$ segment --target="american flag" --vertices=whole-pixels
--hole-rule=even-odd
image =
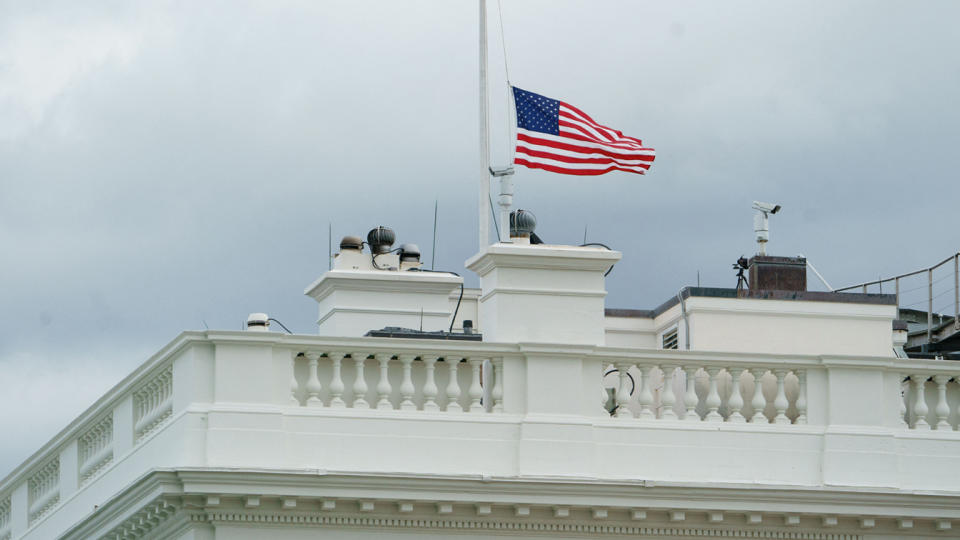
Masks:
[[[515,164],[566,174],[579,175],[599,175],[615,170],[644,174],[649,169],[655,158],[655,150],[645,147],[640,139],[624,136],[621,132],[598,124],[586,114],[570,104],[518,88],[513,86],[517,117],[517,135]]]

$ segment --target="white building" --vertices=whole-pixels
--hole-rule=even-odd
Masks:
[[[462,292],[459,276],[416,271],[413,257],[377,256],[344,246],[333,269],[306,290],[319,303],[319,335],[287,335],[254,324],[249,331],[184,332],[155,354],[0,482],[0,540],[161,538],[165,539],[450,538],[521,538],[696,537],[841,539],[957,537],[960,521],[959,365],[948,361],[899,359],[892,324],[898,310],[892,296],[877,295],[689,288],[654,310],[605,310],[604,274],[621,256],[603,248],[535,245],[517,240],[493,245],[466,263],[480,277],[481,289]],[[456,310],[455,330],[471,319],[483,340],[443,339]],[[363,337],[368,331],[393,326],[425,330],[421,337]]]

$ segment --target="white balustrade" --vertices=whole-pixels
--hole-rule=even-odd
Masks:
[[[173,396],[173,374],[172,365],[168,367],[142,385],[134,394],[134,422],[136,438],[138,442],[144,437],[153,431],[172,416]]]
[[[28,480],[28,503],[29,523],[31,524],[41,517],[57,504],[60,498],[60,465],[59,456],[56,456],[39,468]]]
[[[372,354],[377,370],[365,370],[370,353],[331,351],[310,351],[291,355],[294,360],[293,371],[307,369],[304,381],[293,376],[290,402],[291,406],[302,406],[296,396],[307,396],[304,406],[319,408],[340,408],[415,411],[460,413],[503,412],[503,359],[469,355],[450,355],[379,352]],[[483,380],[483,367],[488,358],[492,366],[490,381]],[[484,387],[492,383],[489,405],[484,402]],[[343,398],[348,384],[351,401]],[[376,393],[376,400],[368,398],[371,391]],[[442,397],[438,380],[443,381]],[[344,371],[345,360],[349,367]]]
[[[108,415],[90,428],[78,438],[78,472],[81,485],[88,481],[113,460],[113,415]]]
[[[927,371],[904,376],[902,372],[897,376],[900,381],[898,400],[901,427],[922,431],[955,431],[959,426],[957,424],[960,419],[960,375]]]
[[[617,406],[613,415],[627,421],[634,418],[634,413],[629,406],[634,393],[630,391],[636,378],[636,419],[699,422],[772,424],[807,424],[807,373],[805,369],[786,367],[751,367],[740,365],[686,365],[679,367],[675,364],[620,359],[612,362],[618,376],[614,395]],[[774,398],[769,404],[764,389],[765,376],[770,387],[775,380],[776,390]],[[682,417],[674,410],[678,400],[677,386],[686,390],[680,397]],[[775,412],[772,419],[767,416],[765,410],[771,404]],[[685,376],[685,386],[679,383],[677,374],[682,371]],[[662,382],[662,391],[656,397],[651,389],[659,388]],[[749,380],[744,379],[746,373],[750,373],[753,379],[752,388]],[[787,415],[792,404],[797,414]],[[702,371],[707,375],[698,381],[697,375]],[[748,416],[743,412],[749,401]],[[788,386],[792,395],[792,399],[788,397]]]

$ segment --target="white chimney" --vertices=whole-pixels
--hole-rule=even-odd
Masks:
[[[368,235],[368,244],[376,243],[377,256],[363,251],[359,237],[345,237],[334,260],[334,268],[306,288],[305,294],[319,302],[318,329],[319,335],[336,336],[364,336],[368,331],[391,327],[400,327],[428,331],[448,330],[453,314],[449,298],[454,291],[458,291],[463,282],[461,277],[449,273],[423,271],[419,259],[419,251],[414,244],[402,244],[399,254],[391,251],[385,242],[392,244],[392,231],[379,226]]]

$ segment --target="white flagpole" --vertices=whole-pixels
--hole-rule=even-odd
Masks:
[[[479,251],[483,252],[489,244],[489,232],[491,212],[490,201],[490,159],[488,97],[487,70],[487,19],[486,0],[478,0],[479,8],[479,109],[480,135],[480,156],[481,176],[479,190],[478,210],[479,226]]]

